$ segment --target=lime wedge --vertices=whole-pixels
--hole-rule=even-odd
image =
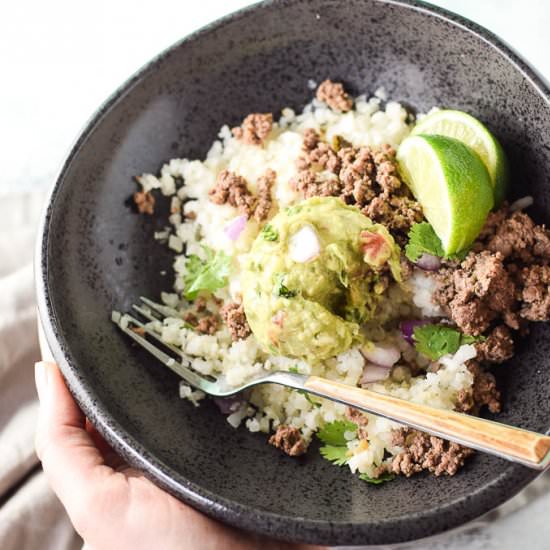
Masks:
[[[464,112],[456,110],[438,110],[424,117],[414,128],[411,134],[437,134],[457,139],[472,148],[480,157],[487,169],[494,189],[495,205],[499,205],[506,196],[508,181],[508,167],[506,157],[500,144],[490,131],[478,120],[472,116]]]
[[[456,253],[468,247],[477,237],[494,202],[492,185],[486,167],[477,154],[459,140],[439,135],[414,135],[405,139],[398,149],[397,158],[402,176],[421,205],[425,216],[442,242],[444,252],[448,255]]]

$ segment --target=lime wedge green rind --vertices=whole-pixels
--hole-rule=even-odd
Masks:
[[[459,140],[439,135],[412,135],[403,141],[397,152],[397,158],[401,175],[421,205],[426,219],[430,222],[441,241],[445,255],[454,254],[470,246],[479,233],[494,202],[493,189],[487,169],[477,154]]]
[[[508,190],[509,171],[508,164],[503,148],[491,132],[478,120],[467,113],[456,110],[444,109],[433,112],[422,119],[413,129],[412,135],[426,134],[441,135],[457,139],[473,149],[480,157],[487,169],[494,189],[495,206],[499,206],[505,198]]]

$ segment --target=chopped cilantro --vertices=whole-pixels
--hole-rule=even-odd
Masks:
[[[375,485],[390,481],[394,479],[396,475],[389,473],[384,473],[377,478],[373,478],[367,475],[368,474],[362,474],[358,477],[362,480]]]
[[[274,290],[274,294],[281,297],[287,298],[291,298],[297,296],[297,292],[289,289],[284,285],[284,281],[285,275],[283,272],[282,274],[278,274],[277,279]]]
[[[455,353],[463,344],[469,344],[483,340],[484,338],[465,335],[453,328],[442,325],[429,324],[414,328],[413,337],[417,351],[433,360],[437,360],[444,355]]]
[[[231,262],[231,257],[221,251],[214,252],[210,247],[203,246],[207,258],[203,260],[196,255],[191,255],[187,258],[186,267],[186,272],[184,276],[184,297],[189,300],[194,300],[200,291],[204,290],[213,292],[227,285]]]
[[[463,261],[470,249],[465,249],[449,256],[445,254],[440,240],[433,228],[428,222],[423,222],[414,224],[408,234],[408,243],[405,248],[405,255],[413,263],[417,261],[424,254],[428,254],[453,260]]]
[[[344,436],[344,432],[354,432],[358,429],[355,423],[345,420],[338,420],[324,425],[317,433],[317,437],[324,443],[328,445],[339,446],[343,446],[347,445],[347,441]]]
[[[304,396],[309,403],[313,406],[317,408],[321,407],[321,403],[314,401],[311,396],[307,391],[301,390],[297,390],[298,393]]]
[[[285,210],[286,214],[289,216],[291,216],[301,211],[302,207],[300,206],[293,206],[291,207],[287,207]]]
[[[269,224],[266,224],[263,228],[261,232],[261,235],[264,240],[269,241],[277,241],[279,237],[279,234],[276,228]]]
[[[320,448],[320,452],[323,457],[331,462],[336,465],[342,466],[348,463],[349,457],[347,456],[348,450],[346,446],[340,446],[326,445],[321,447]]]
[[[299,374],[299,371],[297,365],[294,365],[287,370],[292,373]]]
[[[425,222],[414,224],[408,234],[408,243],[405,249],[405,255],[411,262],[415,262],[425,253],[436,256],[443,257],[444,253],[440,239],[439,239],[430,223]]]

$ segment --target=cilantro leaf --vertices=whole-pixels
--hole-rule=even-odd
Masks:
[[[298,393],[304,396],[309,403],[313,406],[317,408],[321,407],[321,403],[314,401],[311,396],[307,391],[301,390],[297,390]]]
[[[213,292],[227,285],[231,262],[231,257],[221,251],[214,252],[210,247],[203,246],[206,256],[204,261],[196,255],[191,255],[187,258],[186,265],[186,272],[184,276],[184,297],[189,300],[194,300],[200,291],[204,290]]]
[[[299,371],[297,365],[294,365],[287,370],[292,373],[299,374]]]
[[[441,242],[430,223],[425,222],[414,224],[408,234],[408,243],[405,248],[405,256],[412,262],[416,262],[424,253],[436,256],[443,257],[444,253]]]
[[[368,474],[363,474],[359,475],[360,479],[369,483],[377,485],[386,482],[393,480],[395,477],[395,475],[390,473],[384,473],[377,478],[373,478],[367,475]]]
[[[286,287],[284,283],[285,274],[281,273],[277,275],[276,283],[274,289],[274,295],[286,298],[291,298],[297,296],[297,291],[291,290]]]
[[[334,464],[340,466],[346,465],[349,459],[347,455],[348,450],[346,446],[338,446],[326,445],[321,447],[320,448],[320,454],[327,460],[328,460]]]
[[[324,443],[328,445],[341,446],[347,446],[347,441],[344,436],[344,432],[354,432],[358,429],[355,423],[345,420],[338,420],[324,425],[317,433],[317,437]]]
[[[270,224],[266,224],[263,228],[261,232],[261,235],[264,240],[269,241],[277,241],[279,237],[279,234],[278,230],[271,225]]]
[[[417,261],[424,254],[428,254],[452,260],[463,261],[469,252],[469,248],[462,250],[450,255],[445,254],[440,240],[433,228],[428,222],[423,222],[414,224],[408,234],[408,242],[405,248],[405,255],[413,263]]]
[[[482,337],[477,337],[465,335],[457,330],[447,326],[441,325],[429,324],[427,325],[419,326],[414,329],[413,338],[416,350],[431,359],[436,360],[447,354],[455,354],[461,345],[474,343],[482,340]]]

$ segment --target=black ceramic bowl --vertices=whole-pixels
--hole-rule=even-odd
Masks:
[[[290,459],[266,443],[265,436],[233,429],[209,401],[198,409],[178,398],[178,378],[131,344],[108,319],[113,308],[125,310],[141,295],[154,296],[171,287],[171,256],[153,240],[153,232],[163,221],[133,214],[128,199],[135,189],[133,175],[156,170],[170,157],[203,157],[222,123],[237,124],[248,112],[278,112],[284,105],[299,108],[311,99],[308,80],[341,79],[353,93],[370,93],[383,85],[391,97],[421,112],[435,105],[465,110],[485,121],[502,141],[513,169],[513,194],[535,196],[534,215],[540,220],[550,220],[550,169],[549,92],[541,80],[496,37],[468,21],[423,3],[387,0],[296,0],[263,3],[225,18],[176,44],[135,75],[104,104],[77,140],[57,180],[42,227],[37,268],[39,307],[49,345],[82,409],[119,453],[168,491],[207,514],[239,527],[285,539],[330,544],[382,544],[424,537],[457,526],[497,506],[532,480],[536,472],[478,453],[456,477],[399,479],[381,486],[371,486],[323,460],[315,448],[302,460]],[[511,362],[498,370],[505,403],[499,421],[546,433],[550,425],[550,326],[538,323]]]

